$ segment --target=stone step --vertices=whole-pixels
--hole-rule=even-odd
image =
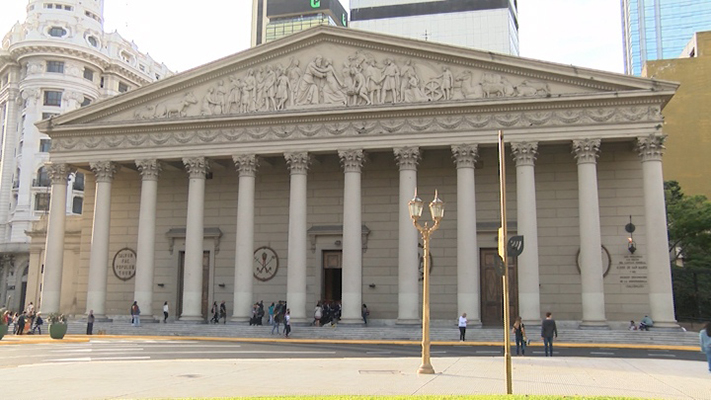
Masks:
[[[129,322],[97,322],[94,326],[94,334],[103,333],[111,335],[173,336],[227,337],[234,338],[268,338],[275,336],[271,334],[272,326],[249,326],[245,324],[224,324],[144,323],[139,327],[133,327]],[[559,329],[559,341],[568,343],[639,344],[698,346],[698,333],[677,331],[631,331]],[[296,325],[292,327],[293,337],[300,338],[339,340],[394,340],[417,341],[421,340],[421,326],[358,326],[339,324],[335,328],[330,326],[318,327]],[[502,329],[482,328],[468,328],[467,333],[468,341],[499,342],[503,341]],[[459,332],[456,327],[430,327],[430,337],[431,341],[459,341]],[[85,334],[86,325],[85,321],[70,321],[68,334]],[[529,339],[539,342],[540,337],[529,334]]]

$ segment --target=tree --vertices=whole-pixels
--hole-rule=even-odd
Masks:
[[[699,319],[711,317],[711,203],[703,196],[688,196],[684,195],[678,182],[669,180],[665,185],[669,242],[669,249],[672,256],[672,266],[675,306],[677,319]]]

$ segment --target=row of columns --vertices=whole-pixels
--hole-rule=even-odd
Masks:
[[[600,145],[600,139],[573,140],[573,151],[578,167],[582,304],[582,325],[592,327],[606,326],[596,163]],[[666,226],[661,169],[663,136],[638,138],[637,144],[643,165],[646,222],[647,230],[651,316],[659,323],[674,324],[671,282],[666,261]],[[479,267],[475,203],[475,166],[478,156],[478,147],[475,143],[451,146],[457,173],[457,308],[468,313],[472,325],[481,325]],[[519,300],[521,316],[526,323],[540,321],[540,303],[535,173],[537,142],[515,142],[510,146],[516,164],[517,184],[518,233],[525,236],[527,245],[519,260]],[[416,146],[393,149],[399,169],[399,176],[398,323],[419,323],[418,236],[405,206],[417,188],[417,166],[421,152]],[[362,149],[338,151],[344,170],[343,250],[343,322],[359,322],[362,299],[361,170],[365,157]],[[288,242],[287,299],[294,322],[307,321],[306,292],[307,230],[307,175],[310,159],[307,151],[284,154],[290,175]],[[232,156],[239,175],[233,321],[247,320],[253,300],[252,263],[254,244],[254,221],[255,181],[258,159],[253,153]],[[209,169],[209,161],[203,157],[183,158],[189,180],[182,321],[201,320],[203,229],[205,176]],[[117,170],[117,164],[107,161],[90,164],[97,180],[86,309],[100,316],[105,314],[109,236],[111,181]],[[158,160],[136,160],[142,179],[137,255],[135,298],[150,315],[152,301],[157,181],[161,169]],[[52,189],[45,264],[45,279],[42,309],[47,312],[58,311],[64,237],[64,211],[66,181],[69,170],[66,164],[49,165]]]

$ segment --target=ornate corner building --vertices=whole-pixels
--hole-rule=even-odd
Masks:
[[[36,130],[35,123],[41,120],[49,120],[61,114],[134,89],[172,75],[166,66],[153,60],[146,54],[139,52],[135,44],[122,38],[117,32],[107,33],[103,30],[104,0],[62,0],[50,1],[32,0],[28,2],[26,21],[17,24],[4,36],[0,50],[0,126],[2,134],[0,171],[0,305],[15,310],[25,308],[28,280],[34,272],[28,269],[31,257],[40,260],[43,256],[43,249],[30,247],[30,236],[46,231],[46,217],[49,210],[52,173],[46,166],[52,144],[50,136]],[[68,177],[65,213],[70,216],[82,215],[84,192],[84,175],[80,172],[73,172]],[[69,218],[67,225],[68,232],[76,232],[77,218]]]

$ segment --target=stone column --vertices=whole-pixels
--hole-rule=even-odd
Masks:
[[[45,251],[41,304],[40,310],[46,315],[60,311],[61,286],[63,265],[65,229],[65,216],[66,198],[68,177],[70,170],[67,164],[47,164],[46,167],[52,183],[50,205]]]
[[[152,305],[153,301],[153,294],[155,246],[156,214],[158,178],[161,171],[161,164],[155,159],[135,160],[136,165],[141,173],[142,181],[139,216],[137,244],[137,250],[135,284],[134,300],[138,302],[143,315],[149,316],[153,315]]]
[[[581,284],[583,313],[580,328],[603,328],[608,327],[605,314],[605,305],[602,258],[601,249],[601,236],[597,176],[596,165],[601,139],[596,139],[573,140],[573,152],[577,160],[578,168],[579,225],[580,241],[579,265],[581,273]]]
[[[475,166],[478,156],[478,144],[460,144],[451,147],[457,170],[457,298],[458,302],[457,315],[467,312],[468,325],[474,327],[481,326],[480,305],[480,281],[479,250],[477,240],[475,184]]]
[[[209,162],[203,157],[195,157],[191,158],[184,158],[183,162],[189,175],[189,185],[184,264],[184,285],[181,321],[205,321],[202,308],[203,282],[203,261],[204,215],[205,177],[209,169]]]
[[[307,173],[310,160],[307,152],[298,152],[294,153],[285,153],[285,157],[290,173],[289,223],[288,230],[287,302],[291,313],[292,322],[304,322],[311,321],[306,312],[306,277],[307,243]]]
[[[518,258],[518,274],[519,312],[525,325],[539,325],[541,320],[539,278],[538,237],[537,228],[537,211],[535,173],[534,165],[537,155],[537,142],[515,142],[511,144],[513,156],[516,164],[517,184],[517,218],[518,234],[524,236],[524,250]]]
[[[109,266],[109,245],[111,202],[111,189],[113,177],[120,167],[116,164],[108,161],[90,163],[90,167],[96,176],[96,187],[89,268],[89,276],[87,290],[87,304],[86,313],[93,309],[96,318],[104,318],[106,310],[106,300],[107,278]]]
[[[0,189],[0,202],[3,206],[0,209],[0,240],[6,241],[6,234],[9,238],[10,231],[9,226],[9,217],[13,186],[13,178],[15,166],[15,160],[14,153],[17,142],[17,133],[19,109],[18,100],[22,100],[16,87],[19,80],[19,67],[9,67],[9,79],[7,89],[7,98],[4,119],[4,131],[0,131],[2,142],[2,154],[7,156],[0,158]],[[6,298],[1,298],[0,304],[4,304]]]
[[[362,303],[362,224],[361,191],[361,170],[364,160],[364,154],[363,150],[338,151],[344,170],[344,199],[343,232],[342,299],[342,323],[362,323],[361,307]]]
[[[646,137],[640,137],[637,141],[637,148],[642,163],[645,213],[645,229],[647,241],[646,254],[648,269],[648,275],[650,310],[650,315],[654,322],[654,328],[678,328],[675,318],[670,264],[669,259],[667,226],[662,167],[662,158],[666,136],[651,135]]]
[[[417,188],[417,166],[420,156],[419,148],[415,147],[394,148],[395,157],[399,167],[399,199],[398,203],[399,217],[398,270],[398,324],[420,324],[419,305],[419,266],[418,243],[419,233],[414,226],[409,214],[407,204],[413,197]]]
[[[237,214],[236,251],[235,258],[234,303],[232,321],[241,322],[248,321],[251,315],[251,307],[254,302],[253,297],[253,268],[254,246],[254,219],[255,197],[255,179],[258,161],[254,154],[233,155],[233,160],[239,175],[239,182]]]

